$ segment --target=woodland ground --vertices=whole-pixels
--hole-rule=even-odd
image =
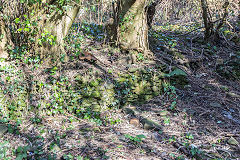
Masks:
[[[176,106],[174,110],[169,109],[169,105],[172,103],[166,94],[158,96],[154,98],[142,105],[136,105],[126,106],[135,111],[135,117],[140,120],[146,117],[160,126],[150,129],[138,122],[130,124],[131,116],[124,108],[116,110],[110,110],[112,116],[119,119],[118,123],[106,126],[98,126],[94,123],[89,121],[75,118],[73,115],[65,115],[53,117],[44,117],[40,123],[32,123],[32,121],[26,119],[18,128],[18,133],[9,131],[1,135],[1,153],[6,149],[10,152],[19,147],[14,156],[27,154],[27,159],[127,159],[125,160],[143,159],[147,160],[154,159],[166,159],[164,160],[176,159],[240,159],[240,78],[235,76],[238,73],[232,73],[228,62],[232,61],[236,62],[240,61],[240,53],[238,49],[232,47],[230,43],[222,39],[221,43],[215,44],[203,43],[202,33],[194,32],[181,36],[176,36],[176,33],[168,30],[163,30],[157,33],[169,38],[175,46],[169,48],[163,39],[156,38],[153,31],[150,40],[150,47],[154,54],[155,58],[150,61],[144,60],[132,66],[139,67],[150,65],[153,63],[167,64],[169,69],[173,66],[177,66],[187,73],[188,84],[176,86],[177,95]],[[63,66],[67,69],[61,73],[71,77],[78,72],[83,72],[88,68],[107,70],[106,66],[99,64],[95,65],[82,61],[73,61]],[[96,42],[88,42],[89,50],[95,50],[93,54],[103,62],[109,63],[108,47]],[[127,66],[122,63],[118,63],[122,56],[127,56],[115,51],[111,64],[119,69],[127,70]],[[9,142],[4,147],[3,143],[7,141]],[[13,155],[10,159],[16,159]],[[226,75],[224,71],[228,71]]]

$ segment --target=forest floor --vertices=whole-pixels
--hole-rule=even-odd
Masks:
[[[169,107],[170,101],[166,95],[161,95],[154,98],[142,105],[130,105],[126,107],[134,111],[134,119],[124,108],[117,110],[111,110],[111,115],[119,119],[119,122],[113,125],[105,126],[97,126],[95,123],[82,119],[75,118],[68,120],[75,116],[69,114],[55,117],[44,117],[41,122],[33,124],[32,121],[26,119],[19,127],[19,134],[9,132],[9,126],[0,125],[1,131],[8,127],[8,132],[1,132],[1,140],[0,152],[4,152],[6,148],[10,151],[14,149],[18,148],[13,155],[21,155],[20,158],[24,159],[103,159],[148,160],[152,159],[156,160],[185,159],[240,159],[240,75],[239,71],[240,67],[240,54],[239,49],[234,48],[230,43],[224,40],[217,44],[203,43],[202,34],[195,32],[181,36],[177,36],[174,32],[166,31],[162,31],[155,34],[162,34],[169,38],[174,47],[169,47],[163,39],[154,38],[150,39],[150,45],[155,57],[151,62],[157,63],[165,63],[171,69],[172,66],[176,66],[183,70],[187,75],[188,84],[184,86],[176,86],[177,95],[176,106],[174,112]],[[109,51],[100,44],[93,42],[91,49],[97,49],[93,54],[103,62],[109,63],[109,55],[104,53]],[[116,57],[111,64],[117,69],[126,70],[127,68],[118,61],[122,56],[119,52],[110,57]],[[141,121],[146,118],[159,125],[152,128],[145,125],[143,126]],[[82,70],[90,67],[97,69],[95,65],[90,64],[86,62],[77,63],[83,66]],[[147,60],[145,63],[140,62],[134,65],[134,67],[140,67],[149,63]],[[102,64],[100,64],[101,68],[107,70]],[[66,74],[74,74],[67,71]]]

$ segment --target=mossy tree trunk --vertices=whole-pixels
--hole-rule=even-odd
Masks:
[[[147,6],[147,0],[121,0],[120,7],[120,12],[118,28],[118,41],[120,45],[120,46],[131,49],[139,49],[144,50],[144,51],[149,49],[148,44],[148,31],[147,18],[147,14],[145,9]]]
[[[149,50],[148,37],[148,31],[149,27],[148,22],[148,14],[153,14],[149,17],[153,18],[154,13],[151,13],[155,10],[151,10],[151,12],[147,12],[150,5],[150,1],[148,0],[119,0],[115,6],[113,7],[114,9],[114,17],[113,15],[114,20],[112,26],[108,28],[111,29],[110,33],[112,40],[115,40],[120,47],[121,48],[125,50],[139,50],[144,51],[145,55],[150,52],[145,52]],[[150,21],[152,20],[151,18]]]
[[[55,37],[56,37],[54,45],[52,45],[48,43],[43,43],[43,45],[40,49],[41,55],[45,57],[46,55],[50,55],[56,58],[60,56],[60,53],[65,53],[63,43],[64,45],[64,38],[68,33],[79,11],[80,7],[76,4],[70,4],[61,11],[64,11],[60,14],[58,10],[53,11],[48,18],[46,14],[43,14],[43,17],[41,23],[40,21],[40,25],[42,28],[41,33],[49,33]],[[54,1],[51,1],[53,6],[58,1],[54,0],[52,0]],[[40,11],[39,13],[44,13],[44,11]]]
[[[63,43],[64,45],[63,38],[67,35],[69,30],[77,15],[80,8],[77,2],[74,2],[66,4],[58,4],[61,2],[58,0],[44,0],[40,3],[36,2],[30,3],[22,3],[17,0],[10,0],[13,2],[9,3],[4,1],[2,3],[5,7],[0,10],[3,15],[7,15],[11,18],[6,19],[8,25],[1,25],[4,23],[2,19],[0,19],[1,24],[0,31],[5,35],[4,33],[13,34],[12,36],[4,37],[4,41],[1,41],[0,46],[1,46],[0,51],[0,55],[3,55],[1,50],[4,50],[4,57],[8,56],[6,50],[2,46],[10,43],[10,37],[17,38],[13,36],[23,37],[27,37],[23,33],[15,31],[25,23],[26,19],[28,19],[32,22],[29,23],[35,22],[38,25],[34,28],[35,27],[30,28],[36,32],[38,32],[31,38],[35,38],[35,42],[34,46],[30,46],[35,50],[33,52],[41,53],[41,57],[46,57],[50,55],[52,57],[58,57],[64,52]],[[18,24],[14,24],[13,22],[16,18],[20,18],[23,17],[23,22]],[[21,45],[21,41],[17,40],[13,41],[16,47],[17,46]],[[6,28],[7,29],[11,27],[12,28],[11,32],[7,32]],[[27,17],[23,16],[27,15]],[[21,7],[14,7],[19,6]]]
[[[205,0],[201,0],[202,14],[202,16],[205,28],[205,38],[206,40],[210,38],[212,34],[213,30],[213,25],[210,18],[207,1]]]
[[[0,17],[0,58],[8,58],[8,54],[7,51],[8,45],[12,47],[13,47],[13,44],[11,40],[11,37],[9,29],[6,27],[5,26],[4,20]]]

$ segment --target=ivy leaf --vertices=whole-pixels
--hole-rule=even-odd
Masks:
[[[21,32],[23,29],[21,28],[20,27],[17,31]]]
[[[183,70],[176,68],[178,69],[176,69],[168,74],[170,75],[168,76],[176,76],[180,75],[187,76],[187,75]]]
[[[140,139],[146,138],[146,136],[141,134],[142,135],[138,135],[135,137],[138,137]]]
[[[28,28],[24,28],[24,31],[29,32],[31,30]]]
[[[19,23],[20,21],[19,17],[18,19],[17,17],[15,20],[15,23]]]

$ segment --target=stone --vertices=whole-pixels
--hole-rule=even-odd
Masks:
[[[141,126],[140,125],[139,119],[135,118],[130,119],[130,122],[129,123],[137,127]]]
[[[231,137],[227,142],[229,143],[227,144],[234,145],[238,145],[239,143],[235,138]]]
[[[144,125],[144,129],[147,130],[153,130],[154,128],[154,126],[148,123],[145,123]]]
[[[223,65],[224,64],[224,60],[221,58],[220,58],[216,60],[216,65]]]
[[[232,92],[228,92],[227,95],[234,98],[240,98],[240,95],[237,94]]]
[[[137,68],[130,68],[127,70],[131,73],[133,73],[137,71],[139,69]]]
[[[103,109],[102,108],[101,106],[97,104],[93,104],[91,107],[93,111],[98,112],[99,112]]]
[[[166,152],[162,152],[161,155],[163,157],[167,156],[169,154]]]
[[[120,135],[122,136],[119,136],[119,140],[122,141],[126,141],[126,137],[124,135]]]
[[[127,114],[134,116],[135,114],[134,109],[130,108],[124,108],[124,112]]]
[[[154,138],[158,141],[161,141],[162,139],[159,133],[158,132],[154,132],[153,134]]]
[[[212,102],[211,101],[210,106],[220,108],[222,105],[220,103],[216,102]]]
[[[144,118],[142,120],[141,118],[141,123],[144,124],[144,129],[149,130],[153,130],[158,131],[161,127],[161,126],[154,122],[148,119]]]
[[[160,117],[161,116],[163,117],[168,115],[171,114],[167,111],[161,111],[160,113]]]
[[[8,131],[8,127],[4,125],[0,125],[0,137],[1,137]]]

